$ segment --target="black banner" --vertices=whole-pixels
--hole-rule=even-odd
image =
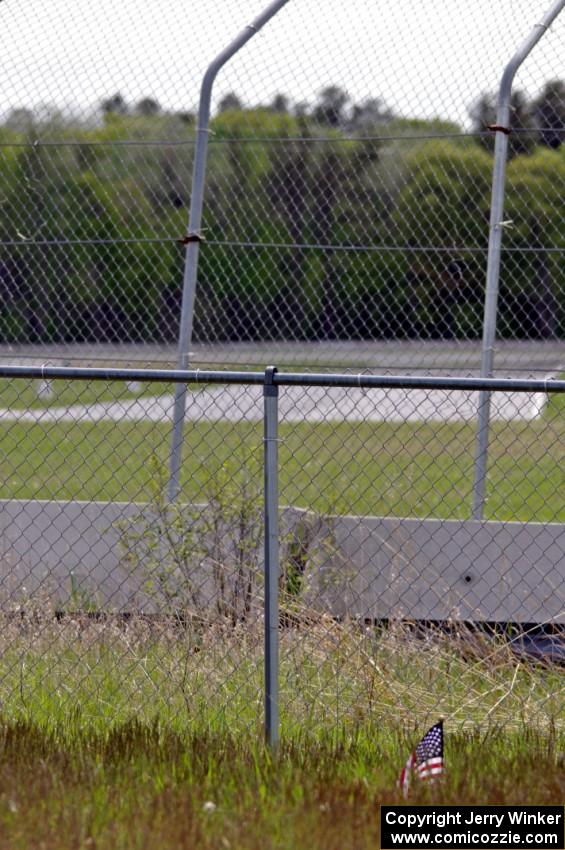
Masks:
[[[562,806],[382,806],[380,810],[381,822],[381,850],[418,847],[437,848],[485,848],[542,848],[546,850],[561,850],[565,847],[564,824],[564,810]]]

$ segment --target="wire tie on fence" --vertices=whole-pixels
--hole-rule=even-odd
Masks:
[[[199,372],[201,371],[198,367],[195,371],[195,383],[198,384],[199,382]]]
[[[548,382],[554,381],[555,380],[555,376],[551,374],[550,375],[545,377],[544,380],[544,391],[546,395],[549,395],[548,390]]]
[[[201,233],[197,232],[190,232],[182,238],[174,240],[178,243],[186,246],[190,243],[198,242],[199,243],[205,241],[205,237]]]
[[[369,389],[368,387],[362,387],[361,382],[361,378],[367,374],[371,370],[366,370],[362,373],[358,373],[357,378],[358,386],[365,397],[366,396],[368,395]]]
[[[506,127],[502,125],[492,124],[486,126],[488,130],[494,132],[501,132],[505,135],[510,135],[512,131],[511,127]]]
[[[499,222],[496,224],[494,229],[500,229],[498,228],[507,229],[511,229],[514,227],[514,223],[512,219],[507,219],[509,220],[503,220]]]

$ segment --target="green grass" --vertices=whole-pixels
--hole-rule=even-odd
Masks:
[[[111,724],[137,719],[149,723],[158,717],[173,730],[200,733],[210,730],[259,735],[263,717],[263,633],[260,610],[252,609],[248,619],[234,627],[211,607],[181,628],[172,620],[137,617],[126,622],[113,615],[100,622],[83,614],[56,618],[47,599],[43,602],[20,602],[18,618],[2,617],[0,695],[3,717],[12,721],[26,719],[51,727],[63,725],[71,719],[77,727],[103,732]],[[539,666],[518,662],[506,639],[473,635],[462,628],[455,636],[431,631],[423,638],[398,625],[383,631],[335,621],[328,616],[300,609],[294,602],[291,610],[302,618],[303,626],[282,628],[280,638],[281,729],[288,740],[354,732],[358,728],[394,722],[404,727],[425,725],[442,713],[453,728],[516,727],[525,722],[541,731],[565,730],[563,670],[556,665]]]
[[[378,847],[378,803],[401,803],[395,779],[416,741],[440,713],[445,715],[447,776],[440,785],[414,788],[411,803],[561,804],[565,794],[563,703],[563,674],[559,668],[518,663],[504,642],[492,642],[463,633],[456,637],[430,633],[425,642],[398,627],[382,632],[311,618],[308,627],[281,630],[281,746],[275,756],[262,746],[262,639],[260,618],[234,628],[218,621],[181,630],[166,622],[94,622],[82,616],[59,621],[37,606],[22,619],[1,622],[0,638],[0,850],[71,850],[137,848],[209,848],[307,850]]]
[[[324,513],[346,513],[368,515],[462,518],[470,517],[475,427],[465,423],[319,423],[280,426],[280,501]],[[166,470],[170,437],[170,426],[144,422],[110,423],[13,423],[0,424],[0,498],[16,498],[106,500],[147,500],[153,475],[151,460],[155,455]],[[565,457],[565,416],[558,414],[532,423],[492,423],[486,517],[501,520],[565,522],[563,464]],[[228,463],[236,474],[252,455],[259,470],[263,449],[261,425],[246,423],[186,423],[182,489],[187,500],[205,501],[211,482],[222,465]]]
[[[178,735],[157,724],[131,722],[101,734],[71,734],[64,727],[50,732],[26,723],[5,725],[0,734],[0,850],[89,850],[125,850],[157,848],[164,850],[343,850],[376,850],[379,846],[379,804],[402,803],[394,779],[406,758],[410,740],[399,730],[376,730],[339,742],[283,744],[275,759],[262,747],[228,734]],[[410,803],[477,804],[561,804],[565,793],[563,771],[557,763],[559,742],[535,735],[474,733],[448,735],[446,750],[449,773],[443,785],[414,791]]]
[[[79,405],[90,405],[100,402],[132,400],[141,397],[155,397],[174,392],[171,385],[154,382],[141,385],[139,392],[134,392],[123,382],[114,382],[110,384],[106,382],[78,380],[68,381],[58,379],[50,382],[50,394],[48,398],[37,396],[42,382],[25,379],[0,379],[0,409],[17,410],[32,409],[36,410]]]

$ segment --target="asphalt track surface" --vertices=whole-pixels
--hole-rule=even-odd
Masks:
[[[366,369],[372,372],[419,373],[427,371],[443,375],[479,374],[481,358],[481,342],[415,341],[339,342],[309,343],[293,342],[229,343],[191,346],[190,362],[202,368],[207,365],[225,368],[247,366],[261,369],[269,365],[313,369],[349,370],[353,368]],[[176,365],[178,347],[149,344],[71,344],[67,345],[0,345],[0,364],[97,365]],[[515,376],[517,372],[534,377],[565,370],[565,341],[538,341],[508,342],[497,342],[495,350],[495,374],[500,377],[507,373]]]
[[[286,367],[348,371],[357,368],[373,373],[478,375],[480,358],[480,343],[380,342],[376,343],[248,344],[196,347],[191,365],[263,368],[271,362]],[[362,389],[285,387],[280,393],[280,418],[282,422],[420,422],[473,421],[477,415],[478,392],[432,390]],[[174,348],[157,346],[50,346],[0,347],[0,362],[16,364],[83,365],[108,365],[174,363]],[[134,399],[20,411],[0,408],[0,421],[43,422],[125,422],[142,421],[167,423],[172,420],[172,394],[158,397],[146,396]],[[188,393],[186,419],[190,421],[259,422],[263,415],[262,387],[215,386]],[[551,378],[565,371],[565,342],[560,342],[499,343],[496,355],[496,376]],[[491,419],[504,421],[533,420],[540,416],[547,401],[547,394],[497,393],[492,396]]]
[[[310,422],[444,422],[473,421],[477,415],[478,392],[436,390],[354,389],[292,386],[281,388],[279,399],[280,421],[289,423]],[[173,395],[65,406],[26,410],[0,409],[0,421],[39,422],[43,423],[64,422],[86,423],[103,421],[168,423],[172,421]],[[200,389],[187,393],[186,420],[198,422],[260,422],[263,417],[262,386],[240,386],[228,385]],[[495,392],[492,396],[491,417],[495,421],[532,420],[540,416],[547,400],[546,393]]]

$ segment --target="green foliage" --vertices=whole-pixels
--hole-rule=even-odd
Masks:
[[[155,452],[149,459],[149,502],[139,514],[117,523],[123,562],[136,578],[143,577],[143,589],[158,611],[204,622],[244,622],[255,614],[263,581],[262,565],[264,530],[263,500],[261,486],[262,471],[256,452],[246,448],[221,460],[203,488],[204,502],[196,504],[169,501],[167,497],[167,470]],[[281,604],[289,613],[301,598],[308,568],[314,558],[321,554],[325,561],[336,554],[330,520],[311,512],[290,520],[290,526],[281,533]]]
[[[154,454],[149,460],[150,477],[149,484],[151,500],[149,509],[139,516],[118,522],[116,526],[120,534],[120,544],[122,551],[122,560],[132,572],[143,576],[145,593],[156,602],[159,611],[163,605],[169,613],[199,613],[201,609],[198,587],[195,580],[195,573],[202,554],[196,535],[198,511],[167,501],[165,473]]]
[[[548,147],[541,147],[531,157],[517,157],[508,165],[505,217],[513,222],[505,240],[505,247],[510,251],[504,255],[504,275],[501,295],[514,299],[522,314],[527,316],[529,336],[562,336],[565,331],[565,312],[562,295],[565,290],[565,270],[561,255],[553,249],[565,249],[565,236],[559,212],[565,180],[565,147],[554,150]]]
[[[438,119],[427,121],[394,117],[378,99],[351,106],[341,89],[331,85],[322,91],[316,105],[290,112],[288,102],[278,97],[270,107],[245,108],[232,97],[212,120],[204,214],[205,234],[209,240],[243,242],[243,247],[203,246],[194,335],[208,340],[286,338],[476,337],[480,331],[485,268],[479,253],[459,251],[486,247],[492,161],[487,152],[459,133],[457,125]],[[186,232],[195,132],[193,116],[168,114],[149,98],[132,109],[117,94],[105,104],[103,123],[92,128],[55,115],[39,126],[32,113],[11,114],[0,129],[0,240],[19,243],[4,248],[0,257],[0,338],[6,342],[97,340],[135,341],[172,340],[177,335],[184,252],[174,241]],[[531,156],[518,149],[509,167],[507,201],[521,247],[562,245],[557,219],[563,156],[560,148],[560,81],[552,81],[533,105],[520,102],[516,109],[545,116],[552,135],[546,138],[517,134]],[[527,293],[539,287],[540,267],[518,256],[512,286],[501,294],[502,330],[517,336],[538,332],[511,318],[520,292],[520,311],[527,313]],[[548,258],[543,267],[548,287],[557,294],[562,286],[558,265]],[[552,324],[537,329],[542,336],[563,332],[559,305]],[[368,245],[373,250],[347,254],[327,247]],[[466,274],[455,283],[449,270],[452,262],[463,262]],[[436,305],[445,299],[451,325],[446,329]],[[249,247],[250,243],[281,244],[280,248]],[[74,142],[70,145],[49,147],[43,141]],[[425,141],[433,133],[450,137]],[[488,97],[478,112],[489,112]],[[32,147],[16,147],[22,142],[37,143]],[[532,148],[532,138],[546,147]],[[428,253],[436,245],[443,253]]]
[[[565,147],[555,151],[548,148],[539,148],[532,156],[516,158],[509,164],[507,172],[507,194],[506,211],[513,222],[513,227],[508,240],[513,244],[519,244],[525,247],[556,247],[565,248],[565,235],[558,212],[565,180]]]
[[[242,464],[235,464],[231,457],[223,461],[207,483],[205,504],[190,505],[167,500],[167,470],[155,454],[150,457],[150,502],[140,515],[118,523],[123,560],[134,575],[144,578],[144,590],[158,610],[211,621],[218,617],[235,623],[248,618],[262,579],[260,565],[263,529],[258,464],[252,453]]]
[[[432,141],[420,146],[407,158],[407,172],[404,185],[397,200],[394,225],[402,243],[434,247],[467,246],[474,247],[484,239],[484,226],[488,210],[487,200],[490,187],[491,173],[491,161],[487,155],[473,148],[440,141]]]

